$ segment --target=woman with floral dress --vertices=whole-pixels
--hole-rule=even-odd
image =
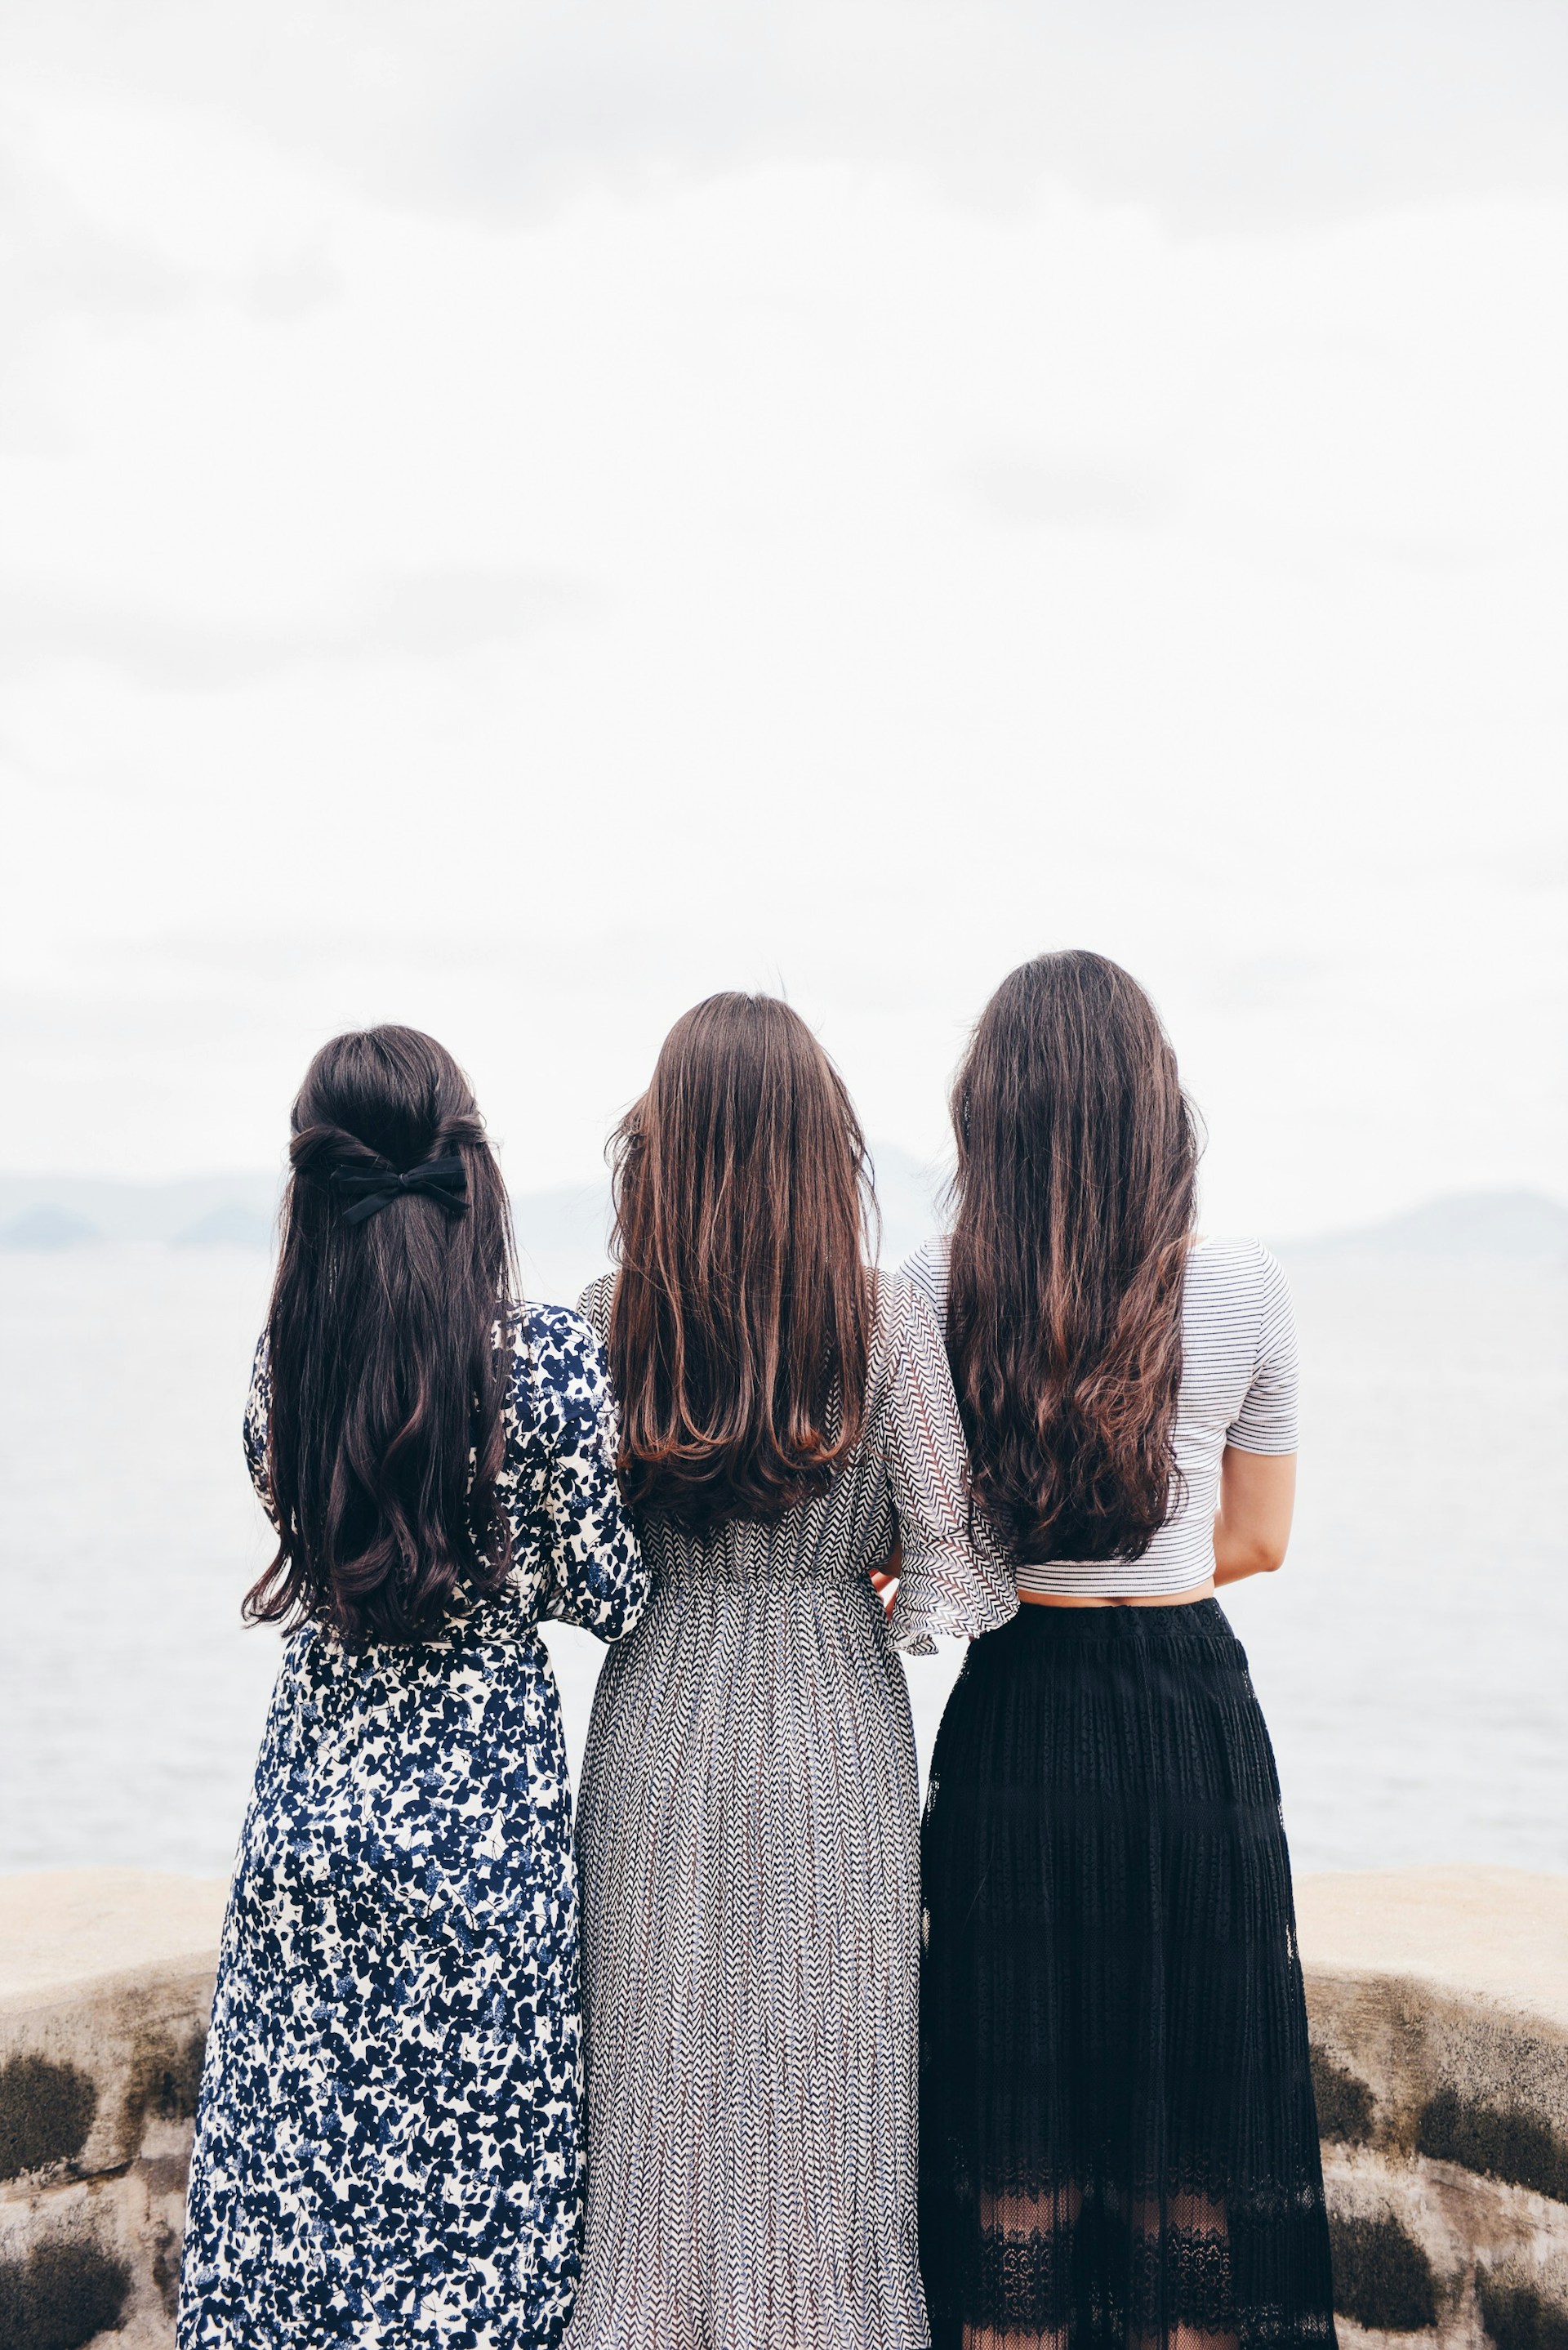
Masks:
[[[270,1710],[228,1908],[196,2133],[178,2329],[179,2349],[555,2350],[576,2283],[581,2205],[577,1915],[568,1788],[557,1698],[536,1625],[556,1617],[616,1639],[643,1600],[644,1569],[615,1484],[616,1428],[598,1344],[573,1313],[514,1303],[507,1200],[466,1079],[442,1048],[417,1031],[388,1027],[337,1038],[313,1062],[296,1106],[281,1259],[245,1418],[246,1456],[279,1541],[246,1612],[292,1631]]]

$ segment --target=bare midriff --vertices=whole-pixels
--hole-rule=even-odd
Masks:
[[[1211,1576],[1201,1583],[1175,1593],[1129,1595],[1124,1596],[1046,1594],[1019,1589],[1020,1601],[1033,1605],[1073,1608],[1096,1608],[1130,1607],[1148,1607],[1181,1606],[1216,1596],[1216,1580]]]

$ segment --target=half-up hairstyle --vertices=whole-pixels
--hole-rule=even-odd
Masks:
[[[1044,955],[1012,972],[983,1011],[955,1082],[951,1104],[958,1151],[948,1312],[949,1354],[971,1452],[973,1495],[1020,1561],[1137,1559],[1165,1523],[1179,1495],[1173,1435],[1182,1365],[1181,1315],[1184,1275],[1195,1213],[1198,1133],[1172,1051],[1150,999],[1120,966],[1089,951]]]
[[[504,1454],[502,1407],[509,1354],[494,1346],[495,1326],[516,1293],[509,1201],[467,1078],[441,1045],[410,1027],[383,1026],[336,1037],[315,1056],[295,1104],[281,1250],[267,1322],[271,1401],[266,1461],[279,1548],[244,1603],[247,1620],[288,1625],[319,1620],[350,1642],[414,1640],[438,1631],[460,1597],[497,1588],[509,1570],[509,1543],[494,1493]]]
[[[843,1082],[804,1021],[781,1000],[726,993],[706,999],[678,1021],[664,1043],[649,1086],[613,1138],[617,1251],[619,1265],[608,1335],[611,1372],[622,1415],[622,1483],[633,1506],[660,1511],[700,1534],[732,1518],[772,1520],[821,1492],[862,1434],[872,1300],[864,1235],[872,1196],[863,1137]]]

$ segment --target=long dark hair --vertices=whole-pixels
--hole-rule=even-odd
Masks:
[[[501,1418],[504,1361],[493,1335],[515,1291],[509,1201],[467,1078],[445,1048],[419,1030],[388,1025],[338,1036],[317,1053],[294,1106],[282,1244],[267,1323],[271,1383],[268,1468],[279,1541],[276,1555],[246,1597],[248,1621],[326,1623],[349,1642],[416,1639],[440,1628],[461,1586],[475,1594],[498,1587],[509,1566],[509,1544],[494,1495],[504,1451]],[[397,1175],[454,1161],[451,1173],[427,1190],[397,1188]],[[386,1178],[396,1196],[368,1213],[369,1178]]]
[[[617,1253],[620,1264],[610,1323],[609,1358],[623,1423],[622,1482],[633,1505],[659,1510],[701,1534],[732,1517],[771,1520],[821,1491],[862,1433],[872,1296],[863,1243],[871,1194],[863,1137],[843,1082],[805,1022],[785,1003],[765,996],[722,993],[700,1003],[677,1022],[663,1045],[649,1086],[614,1137]]]
[[[1046,954],[1012,972],[983,1011],[954,1084],[951,1105],[958,1150],[948,1315],[948,1347],[971,1453],[973,1494],[1020,1560],[1137,1558],[1167,1520],[1177,1494],[1173,1433],[1181,1371],[1181,1294],[1195,1212],[1199,1136],[1169,1045],[1150,999],[1120,966],[1089,951]]]

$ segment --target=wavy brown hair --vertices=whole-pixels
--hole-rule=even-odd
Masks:
[[[673,1025],[647,1089],[613,1138],[618,1275],[610,1324],[609,1363],[622,1417],[622,1479],[628,1500],[704,1534],[730,1518],[773,1520],[821,1491],[862,1434],[872,1297],[863,1241],[872,1194],[863,1138],[845,1086],[806,1024],[785,1003],[765,996],[722,993],[698,1004]]]
[[[1198,1132],[1168,1041],[1148,996],[1119,965],[1089,951],[1046,954],[1012,972],[983,1011],[954,1084],[951,1105],[958,1150],[948,1315],[949,1354],[970,1448],[973,1494],[1021,1561],[1137,1559],[1167,1520],[1179,1492],[1173,1433],[1182,1365],[1181,1309],[1185,1267],[1195,1215]]]
[[[460,1595],[497,1588],[509,1568],[509,1543],[494,1494],[505,1449],[501,1417],[507,1355],[493,1344],[496,1321],[516,1293],[509,1202],[470,1085],[452,1055],[432,1038],[409,1027],[383,1026],[337,1036],[315,1055],[294,1106],[281,1253],[267,1321],[271,1391],[267,1461],[278,1541],[277,1553],[245,1600],[247,1620],[286,1625],[319,1620],[350,1642],[414,1640],[440,1629]],[[437,1191],[401,1190],[375,1213],[360,1205],[368,1177],[389,1178],[446,1160],[462,1169]]]

